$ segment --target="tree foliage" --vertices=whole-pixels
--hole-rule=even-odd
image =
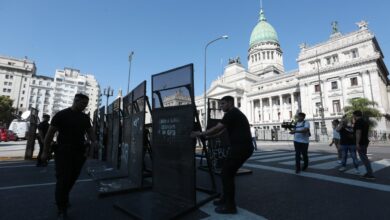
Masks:
[[[12,113],[14,112],[14,108],[12,106],[13,102],[9,97],[5,96],[0,96],[0,123],[4,123],[8,125],[12,120],[13,118]],[[4,124],[0,124],[2,125]]]
[[[382,116],[382,115],[378,109],[376,108],[377,104],[376,102],[368,100],[367,98],[355,98],[348,100],[348,101],[350,105],[344,107],[344,112],[346,113],[347,117],[348,118],[352,118],[352,115],[354,111],[358,110],[362,111],[363,115],[363,117],[368,119],[370,124],[371,129],[377,125],[377,121],[374,119],[380,120]]]

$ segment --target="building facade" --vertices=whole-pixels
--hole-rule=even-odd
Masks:
[[[243,66],[239,58],[229,60],[229,64],[225,68],[223,74],[213,81],[207,92],[207,97],[219,99],[226,95],[234,96],[237,107],[246,115],[251,124],[260,129],[279,129],[283,121],[291,121],[297,112],[304,112],[313,129],[319,128],[322,120],[326,127],[328,135],[331,131],[331,121],[342,116],[344,107],[348,105],[348,100],[359,97],[363,97],[378,103],[377,108],[384,114],[390,112],[390,83],[388,77],[389,73],[383,61],[383,54],[374,35],[368,28],[367,22],[363,21],[357,23],[358,29],[350,34],[341,34],[338,30],[335,22],[333,26],[333,32],[327,41],[311,46],[304,44],[300,46],[300,52],[297,59],[298,70],[285,71],[283,64],[283,53],[275,29],[268,23],[263,11],[261,10],[258,22],[251,34],[248,52],[248,70]],[[382,118],[375,129],[390,132],[389,122]],[[196,103],[199,113],[203,116],[203,95],[196,98]]]
[[[20,114],[28,109],[28,97],[29,86],[31,79],[35,76],[36,72],[36,66],[34,62],[26,58],[22,59],[12,58],[13,57],[0,56],[0,96],[6,96],[13,100],[13,107],[17,111],[14,113]]]
[[[99,107],[100,103],[100,87],[93,75],[88,74],[84,75],[80,73],[80,70],[69,68],[64,68],[64,70],[56,70],[54,81],[54,87],[53,106],[52,108],[53,114],[72,105],[75,94],[80,93],[84,94],[88,96],[90,100],[85,112],[90,113],[90,117],[92,117],[95,110]]]
[[[54,91],[54,79],[50,77],[44,76],[36,75],[32,77],[31,82],[29,86],[29,90],[28,97],[29,97],[28,104],[28,109],[34,108],[38,110],[38,115],[41,119],[44,113],[45,114],[52,115],[52,111]]]

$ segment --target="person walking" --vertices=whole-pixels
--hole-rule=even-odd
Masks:
[[[340,145],[342,152],[342,161],[341,166],[338,170],[342,172],[346,170],[346,166],[348,154],[348,152],[350,153],[355,169],[355,173],[359,175],[359,171],[358,166],[359,165],[356,154],[356,140],[354,134],[353,128],[347,120],[346,115],[342,117],[341,121],[336,129],[340,134]]]
[[[255,152],[256,151],[258,150],[257,143],[257,137],[256,130],[253,126],[252,124],[250,127],[251,134],[252,140],[252,141],[254,148]]]
[[[336,129],[340,123],[338,119],[336,119],[332,121],[333,134],[332,141],[329,145],[330,147],[334,144],[336,148],[338,156],[338,160],[337,163],[341,164],[342,155],[342,151],[340,147],[340,134]]]
[[[226,96],[221,99],[221,105],[222,109],[225,113],[221,121],[215,126],[203,132],[196,131],[191,133],[191,137],[199,137],[201,136],[206,137],[221,134],[226,129],[228,133],[230,144],[226,158],[222,166],[221,176],[223,189],[222,196],[218,199],[214,201],[214,205],[216,205],[215,212],[222,214],[233,214],[237,213],[235,198],[235,176],[238,170],[248,158],[252,155],[254,146],[253,147],[249,123],[246,117],[238,108],[234,107],[234,98],[230,96]]]
[[[296,124],[294,129],[290,132],[290,134],[294,134],[294,139],[295,159],[296,163],[295,164],[295,168],[296,168],[295,172],[296,174],[300,173],[301,169],[301,154],[304,162],[303,168],[302,166],[302,171],[305,171],[308,167],[309,160],[308,158],[309,136],[310,138],[310,123],[306,121],[305,120],[305,113],[301,112],[297,114],[298,120]]]
[[[360,158],[366,169],[366,173],[361,177],[372,180],[376,178],[373,174],[372,167],[367,155],[367,150],[369,143],[368,134],[369,128],[369,124],[367,119],[363,119],[363,115],[361,111],[358,110],[353,112],[353,118],[355,122],[354,125],[353,130],[355,135],[356,141],[356,148],[358,152]]]
[[[60,111],[54,116],[45,138],[44,147],[41,157],[42,160],[46,160],[54,134],[58,131],[57,141],[58,145],[57,149],[55,151],[55,165],[56,177],[55,198],[58,210],[58,219],[63,219],[67,217],[67,209],[69,205],[69,194],[77,179],[81,171],[83,165],[86,159],[87,151],[87,146],[85,138],[86,133],[93,144],[92,149],[97,145],[96,139],[93,132],[88,115],[82,112],[87,107],[89,100],[88,96],[81,94],[76,94],[71,107]]]
[[[49,124],[50,116],[46,114],[43,115],[43,120],[38,126],[38,141],[40,149],[37,157],[37,162],[36,166],[39,167],[46,167],[48,163],[48,161],[47,160],[43,161],[41,158],[42,153],[44,150],[44,140],[46,135],[49,128]]]

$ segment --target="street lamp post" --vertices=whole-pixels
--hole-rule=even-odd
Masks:
[[[106,96],[106,114],[108,110],[108,100],[110,96],[113,96],[113,90],[109,85],[107,89],[106,87],[103,92],[103,95]]]
[[[131,68],[132,60],[132,56],[133,58],[134,53],[132,50],[131,53],[129,55],[129,66],[128,79],[127,94],[129,93],[130,78]]]
[[[327,130],[325,122],[324,111],[323,95],[322,92],[321,83],[319,67],[319,59],[318,59],[315,61],[317,66],[317,73],[319,86],[320,98],[320,104],[321,106],[319,110],[320,110],[321,118],[321,133],[327,135]],[[316,55],[317,57],[317,53],[316,51]]]
[[[205,47],[204,54],[204,130],[208,129],[207,128],[207,115],[206,98],[206,71],[207,53],[207,49],[209,45],[219,40],[224,39],[228,39],[228,37],[227,35],[223,35],[207,43]]]

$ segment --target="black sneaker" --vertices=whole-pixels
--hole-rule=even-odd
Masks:
[[[236,207],[226,207],[224,204],[223,206],[219,206],[215,208],[215,212],[221,214],[236,214],[237,212],[237,211]]]
[[[59,211],[57,215],[57,220],[63,220],[67,219],[68,215],[67,217],[67,212],[65,211]]]
[[[360,177],[370,180],[375,180],[376,179],[375,176],[374,176],[371,174],[365,173],[367,174],[365,174],[362,176]]]
[[[213,203],[215,206],[220,206],[224,204],[226,202],[221,198],[214,200]]]

